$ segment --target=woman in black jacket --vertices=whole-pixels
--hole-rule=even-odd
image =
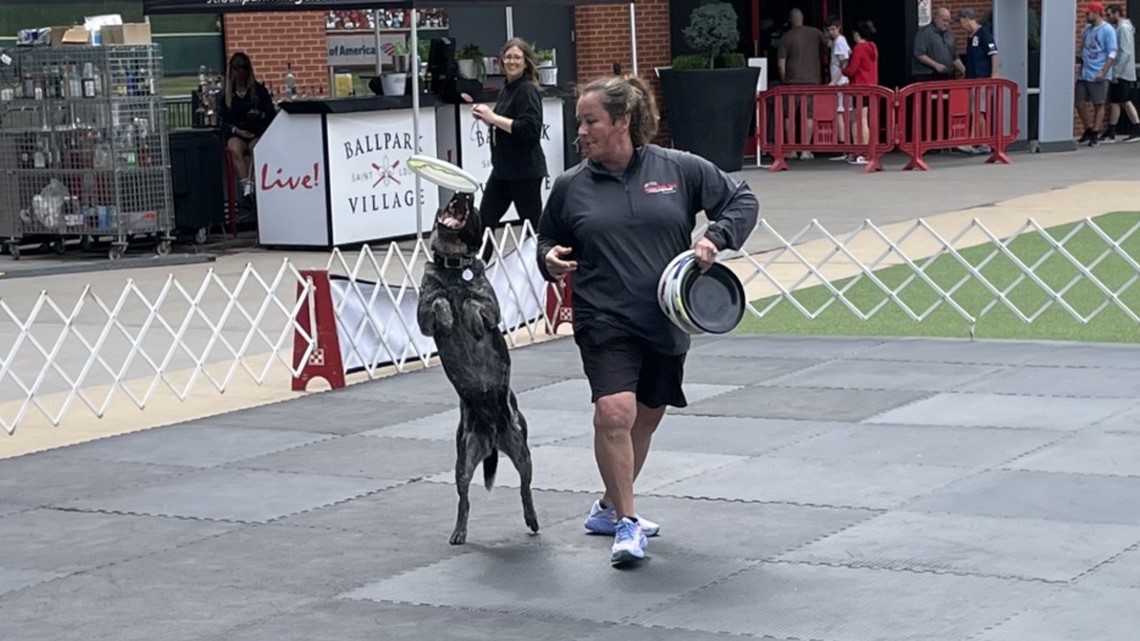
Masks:
[[[242,190],[242,197],[252,196],[253,184],[252,152],[257,142],[267,129],[275,113],[275,108],[268,90],[257,79],[249,56],[238,51],[230,58],[224,88],[217,102],[219,128],[223,136]]]
[[[543,112],[538,80],[537,57],[533,47],[522,39],[513,38],[504,45],[500,53],[506,81],[493,108],[479,103],[472,108],[474,117],[490,126],[492,172],[485,186],[479,207],[484,228],[496,227],[513,201],[521,221],[528,220],[536,231],[542,209],[541,186],[548,173],[544,154],[540,143],[543,126]]]

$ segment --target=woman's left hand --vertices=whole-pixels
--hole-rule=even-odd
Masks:
[[[490,125],[494,124],[494,113],[487,105],[479,104],[473,107],[472,112],[474,117],[485,123]]]
[[[698,261],[700,270],[703,273],[707,271],[715,261],[718,251],[714,243],[706,237],[703,236],[694,243],[692,248]]]

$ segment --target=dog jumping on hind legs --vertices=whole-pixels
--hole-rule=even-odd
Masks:
[[[493,287],[485,274],[485,265],[479,255],[483,232],[472,194],[455,193],[437,215],[430,242],[433,260],[426,265],[417,308],[417,320],[421,333],[434,339],[444,371],[460,399],[460,418],[456,434],[457,455],[455,477],[459,499],[456,525],[450,540],[453,545],[465,544],[469,511],[468,491],[476,466],[482,461],[485,486],[489,492],[493,486],[500,450],[511,460],[519,474],[524,519],[531,532],[538,532],[539,526],[531,494],[532,462],[527,441],[527,425],[510,385],[510,356],[505,339],[499,328],[501,313]]]

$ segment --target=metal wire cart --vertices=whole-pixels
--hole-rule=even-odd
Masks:
[[[18,259],[21,245],[38,242],[51,245],[58,254],[66,253],[68,238],[78,238],[85,252],[107,247],[109,259],[121,258],[132,240],[152,240],[159,255],[168,254],[173,240],[174,215],[166,114],[158,88],[162,75],[161,45],[76,46],[69,45],[22,48],[13,53],[14,65],[0,70],[0,233],[13,257]]]

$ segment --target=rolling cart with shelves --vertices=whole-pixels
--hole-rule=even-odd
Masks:
[[[151,240],[160,256],[170,252],[174,220],[166,112],[157,89],[163,69],[158,45],[138,45],[41,47],[19,51],[14,67],[18,85],[0,106],[0,178],[4,187],[0,200],[0,236],[8,236],[7,248],[18,259],[21,245],[39,242],[65,254],[68,239],[78,239],[86,252],[108,246],[109,259],[121,258],[133,241]]]

